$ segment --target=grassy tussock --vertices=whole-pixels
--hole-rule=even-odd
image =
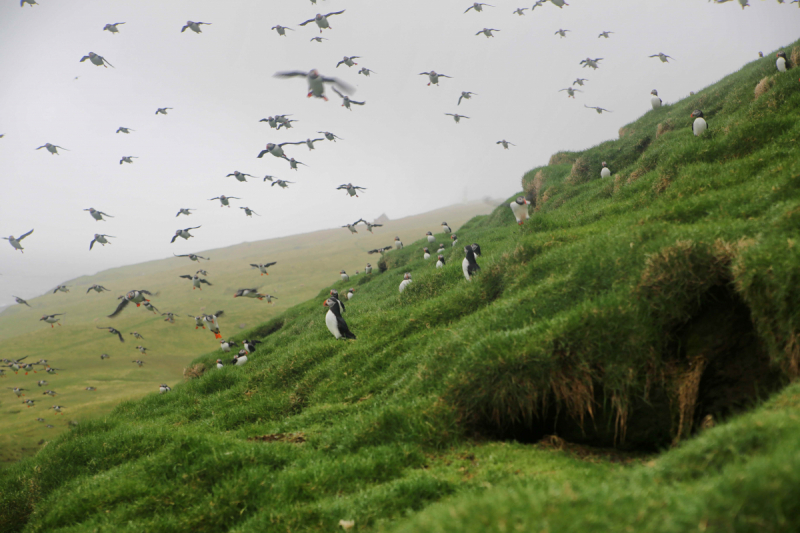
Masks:
[[[755,99],[759,99],[762,95],[769,91],[770,88],[774,85],[775,81],[774,76],[765,76],[756,86],[754,90],[754,95]]]

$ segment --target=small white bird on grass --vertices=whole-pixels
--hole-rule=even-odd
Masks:
[[[518,225],[523,225],[525,221],[529,218],[528,210],[527,206],[531,203],[522,196],[518,196],[513,203],[512,201],[509,205],[514,215]]]
[[[651,102],[652,109],[657,109],[661,107],[662,105],[662,101],[658,94],[657,90],[653,89],[650,94],[652,95]]]
[[[607,164],[604,160],[602,163],[601,176],[601,178],[607,178],[611,176],[611,172],[609,168],[608,169]]]
[[[690,116],[690,117],[695,119],[692,125],[692,130],[695,136],[699,136],[707,130],[708,126],[706,121],[705,121],[703,112],[700,110],[694,110]]]

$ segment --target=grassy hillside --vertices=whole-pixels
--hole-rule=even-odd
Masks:
[[[80,424],[48,445],[36,456],[0,472],[0,529],[7,531],[333,531],[341,520],[353,520],[357,531],[795,531],[800,529],[800,387],[792,382],[800,372],[800,157],[800,85],[794,75],[778,75],[769,56],[681,102],[649,113],[621,130],[621,137],[579,153],[555,154],[549,166],[531,170],[522,185],[537,205],[530,221],[518,229],[507,206],[473,219],[458,230],[460,244],[480,242],[482,272],[470,283],[461,276],[461,248],[449,249],[444,270],[421,258],[422,241],[386,255],[386,271],[359,278],[345,317],[357,341],[334,341],[324,325],[323,290],[314,298],[236,336],[263,340],[248,366],[209,370],[166,395],[120,404],[110,416]],[[704,110],[711,129],[701,139],[691,135],[689,114],[696,108]],[[415,280],[401,295],[397,289],[405,271]],[[600,161],[607,161],[615,176],[600,180]],[[210,366],[219,354],[212,351],[195,361]],[[757,98],[753,90],[766,76],[765,91]]]
[[[0,340],[3,344],[2,358],[47,359],[53,367],[66,369],[55,375],[25,373],[13,374],[6,369],[6,379],[0,380],[0,387],[20,387],[32,389],[21,400],[4,388],[0,398],[0,467],[36,451],[44,440],[49,440],[67,429],[69,422],[109,413],[121,400],[138,398],[155,390],[161,383],[176,384],[183,380],[183,368],[200,353],[215,349],[219,344],[208,331],[196,330],[189,315],[225,310],[220,331],[230,336],[280,314],[283,310],[316,295],[320,288],[337,279],[342,268],[355,276],[370,261],[377,267],[377,256],[365,253],[369,250],[392,244],[396,235],[408,240],[439,228],[443,220],[459,225],[473,216],[491,211],[492,207],[484,203],[450,206],[420,215],[389,221],[371,234],[361,225],[356,236],[345,229],[327,230],[283,238],[240,244],[224,249],[196,252],[211,259],[198,264],[186,258],[171,258],[118,268],[67,282],[70,293],[48,294],[29,300],[31,308],[18,304],[0,314]],[[117,307],[117,296],[135,288],[145,288],[159,294],[151,300],[160,311],[178,314],[174,325],[142,308],[128,309],[115,319],[105,318]],[[264,301],[232,298],[237,289],[256,286],[278,298],[271,306]],[[177,276],[194,273],[200,268],[207,270],[211,287],[205,285],[203,291],[192,290],[190,281]],[[52,328],[38,318],[51,313],[64,313],[61,327]],[[127,339],[124,343],[96,326],[112,326],[122,331]],[[271,262],[278,261],[264,277],[249,264]],[[66,406],[65,415],[56,417],[46,409],[55,404]],[[85,291],[93,284],[100,284],[112,291],[99,294]],[[21,401],[30,398],[37,399],[36,407],[28,408]],[[53,398],[40,394],[50,388],[59,394]],[[147,356],[140,356],[137,345],[148,347]],[[139,357],[146,363],[141,369],[131,362]],[[44,378],[50,384],[39,389],[35,382]],[[134,330],[144,336],[144,342],[128,334]],[[94,392],[83,390],[88,386],[97,387]],[[46,418],[44,423],[35,422],[36,417]],[[101,361],[102,352],[112,357]]]

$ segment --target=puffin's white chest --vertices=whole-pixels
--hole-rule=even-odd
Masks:
[[[695,136],[701,135],[707,128],[707,123],[701,116],[695,119],[693,126],[693,132]]]
[[[518,224],[523,222],[529,218],[527,206],[526,204],[521,205],[516,202],[511,202],[510,207],[515,217]]]
[[[349,281],[349,275],[345,274],[342,274],[341,277],[343,281]]]
[[[402,293],[405,289],[411,282],[411,280],[403,280],[400,285],[399,288],[399,292]]]
[[[779,57],[776,61],[776,66],[778,71],[781,72],[785,72],[787,71],[786,66],[786,61],[783,57]]]
[[[657,109],[661,107],[662,106],[662,102],[660,98],[654,95],[651,99],[651,105],[653,109]]]
[[[221,344],[221,348],[223,352],[230,352],[230,345],[227,343],[223,343],[225,344]]]
[[[236,362],[235,365],[238,366],[242,366],[247,363],[248,359],[247,356],[241,356],[239,357],[238,357]]]
[[[101,66],[103,65],[103,61],[100,56],[93,56],[95,57],[91,57],[90,60],[94,65]]]
[[[315,21],[319,28],[329,28],[329,24],[327,18],[324,17]]]
[[[611,176],[611,172],[609,168],[605,167],[601,170],[601,176],[602,178],[606,178]]]
[[[425,254],[424,252],[423,258],[426,260],[430,258],[430,254],[426,252]]]
[[[428,242],[433,243],[435,242],[435,237],[431,235],[430,234],[427,238]]]
[[[444,265],[440,259],[438,262],[437,260],[436,267],[438,269],[443,268]]]
[[[347,299],[349,300],[353,297],[353,293],[348,293],[347,295]]]
[[[462,270],[466,280],[469,281],[471,280],[470,275],[468,271],[469,265],[469,261],[465,258],[462,262]]]
[[[330,310],[327,311],[325,321],[327,327],[337,340],[342,337],[341,333],[339,332],[337,318],[335,314]]]
[[[218,369],[221,369],[225,366],[221,363],[217,363],[217,365],[216,365]]]

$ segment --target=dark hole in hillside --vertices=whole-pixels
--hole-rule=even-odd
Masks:
[[[284,320],[279,318],[269,321],[261,326],[257,328],[253,331],[252,337],[259,339],[261,339],[278,331],[284,326]]]

